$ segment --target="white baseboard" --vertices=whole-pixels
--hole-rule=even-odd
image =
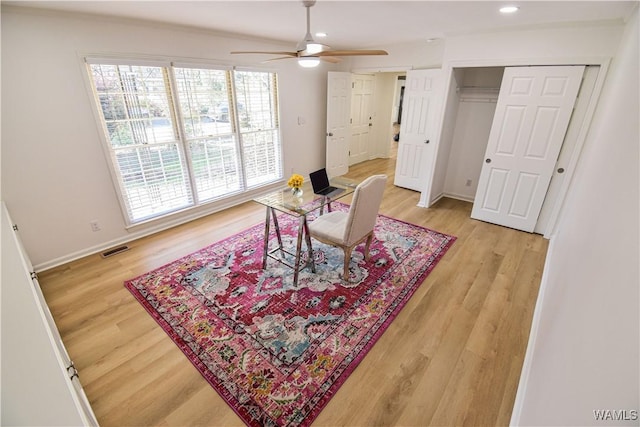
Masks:
[[[444,193],[442,193],[440,194],[430,201],[429,206],[431,206],[433,205],[439,201],[444,197],[446,197],[446,194]]]
[[[445,194],[441,193],[432,200],[429,201],[425,200],[425,192],[422,192],[419,201],[417,205],[419,207],[427,208],[431,206],[442,198]]]
[[[467,195],[464,195],[453,193],[446,192],[441,196],[450,198],[467,202],[473,203],[475,199],[475,197],[471,197]]]

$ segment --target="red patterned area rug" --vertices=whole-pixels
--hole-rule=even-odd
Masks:
[[[338,275],[342,270],[343,255],[341,250],[313,241],[317,273],[301,271],[297,287],[293,287],[291,270],[270,259],[267,270],[261,269],[264,225],[260,224],[125,283],[125,285],[174,341],[204,377],[249,426],[307,426],[313,421],[399,312],[454,241],[455,237],[380,215],[377,222],[370,260],[365,263],[361,246],[353,252],[350,268],[352,283],[343,283]],[[287,215],[278,216],[284,244],[295,248],[297,221]],[[348,210],[348,205],[336,203],[334,209]]]

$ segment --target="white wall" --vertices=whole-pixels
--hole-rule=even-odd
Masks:
[[[557,232],[552,238],[521,381],[512,422],[519,425],[639,425],[630,412],[640,410],[639,375],[639,279],[639,217],[639,94],[638,19],[637,10],[627,27],[621,45],[614,59],[559,221]],[[627,421],[596,421],[593,414],[596,409],[626,411]]]
[[[571,57],[581,59],[585,57],[607,57],[612,56],[621,36],[621,26],[612,24],[585,26],[570,26],[555,28],[541,28],[516,31],[500,31],[488,33],[480,33],[450,37],[446,39],[443,64],[448,65],[452,61],[476,62],[476,67],[481,62],[487,62],[482,65],[507,65],[519,63],[527,65],[535,65],[541,58],[546,62],[554,58],[560,58],[564,60]]]
[[[368,72],[418,69],[439,68],[442,64],[443,53],[445,44],[444,40],[439,40],[431,43],[425,42],[404,43],[406,44],[391,46],[384,46],[376,47],[388,51],[388,56],[360,56],[351,58],[350,63],[351,69],[358,71],[370,71]],[[389,31],[393,31],[392,27]]]
[[[476,192],[493,119],[497,103],[477,99],[471,100],[464,98],[459,101],[456,121],[446,174],[446,178],[444,186],[444,195],[473,202]]]
[[[93,112],[81,58],[82,54],[142,54],[166,57],[214,60],[241,65],[251,58],[229,55],[229,51],[261,48],[280,49],[284,47],[258,41],[226,38],[203,31],[138,22],[27,10],[3,6],[2,11],[2,189],[3,198],[20,226],[25,247],[37,269],[92,251],[98,251],[169,223],[160,221],[148,226],[138,226],[127,230],[103,152],[98,128]],[[268,65],[279,72],[279,87],[282,140],[284,145],[284,177],[293,170],[305,174],[324,165],[325,157],[326,98],[326,63],[315,69],[302,69],[293,61],[280,61]],[[93,233],[88,225],[91,220],[98,220],[103,229]],[[211,205],[195,211],[201,213],[223,205]],[[304,118],[304,125],[298,125],[298,117]]]

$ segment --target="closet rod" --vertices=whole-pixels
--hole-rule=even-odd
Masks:
[[[487,87],[467,86],[462,86],[457,88],[457,92],[465,91],[470,90],[468,91],[487,92],[499,92],[500,88],[498,87]]]

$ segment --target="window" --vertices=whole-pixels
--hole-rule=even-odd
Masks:
[[[281,147],[278,117],[277,76],[271,72],[178,67],[166,65],[120,65],[88,60],[90,73],[111,160],[113,173],[129,225],[235,194],[282,178]]]

